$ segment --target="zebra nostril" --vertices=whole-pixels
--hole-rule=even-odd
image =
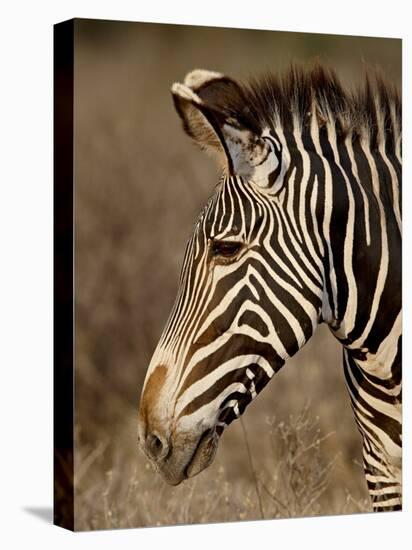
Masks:
[[[154,459],[158,460],[167,454],[168,449],[168,445],[164,439],[160,438],[160,436],[153,433],[149,433],[146,438],[146,444],[145,442],[146,449],[150,456]]]

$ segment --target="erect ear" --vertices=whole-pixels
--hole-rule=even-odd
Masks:
[[[229,175],[239,175],[258,183],[268,179],[268,175],[276,172],[280,163],[279,152],[274,146],[272,141],[263,137],[251,129],[245,120],[239,120],[239,109],[234,106],[246,107],[242,88],[233,80],[219,73],[203,70],[194,70],[186,76],[183,84],[175,83],[171,88],[176,109],[183,122],[184,131],[204,149],[217,155],[219,162],[226,170]]]

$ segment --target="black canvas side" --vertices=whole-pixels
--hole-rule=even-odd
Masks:
[[[74,365],[74,337],[73,314],[74,310],[73,241],[74,234],[73,219],[74,194],[73,171],[73,144],[74,122],[73,116],[74,84],[74,21],[70,20],[54,25],[54,524],[72,530],[74,529],[74,485],[73,481],[74,469],[73,447]]]

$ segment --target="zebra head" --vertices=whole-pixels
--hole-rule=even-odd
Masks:
[[[197,474],[212,462],[221,433],[227,425],[242,414],[246,407],[290,356],[296,353],[311,336],[321,316],[323,293],[323,270],[320,251],[321,246],[317,216],[316,186],[311,187],[310,197],[301,184],[304,161],[294,162],[295,153],[285,132],[260,127],[253,119],[231,109],[231,97],[242,98],[242,89],[236,82],[218,73],[197,70],[188,74],[183,84],[173,84],[172,91],[175,106],[186,132],[203,148],[216,155],[224,169],[224,174],[197,220],[185,253],[176,300],[150,364],[141,397],[139,416],[139,439],[143,449],[169,483],[176,484]]]

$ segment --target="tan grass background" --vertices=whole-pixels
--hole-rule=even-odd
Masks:
[[[234,422],[223,436],[215,463],[202,474],[178,487],[168,487],[153,471],[137,447],[136,410],[146,369],[173,302],[185,244],[197,214],[217,182],[218,173],[212,161],[195,148],[183,134],[169,92],[171,84],[196,67],[218,70],[240,80],[267,70],[280,70],[293,61],[308,63],[317,58],[335,68],[349,87],[360,81],[365,67],[379,65],[390,80],[401,83],[401,47],[400,40],[243,30],[78,20],[76,24],[75,70],[76,330],[76,377],[75,526],[81,530],[156,525],[350,513],[370,510],[361,464],[360,439],[353,420],[340,365],[340,349],[323,326],[307,346],[282,369],[244,415],[246,438],[240,422]]]

